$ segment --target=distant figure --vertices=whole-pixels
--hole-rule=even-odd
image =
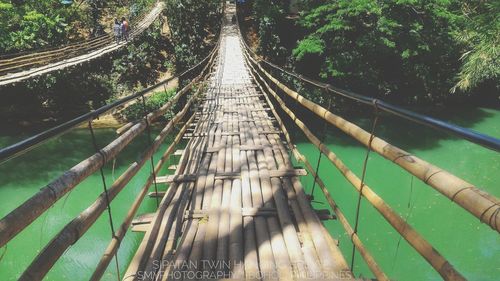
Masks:
[[[119,44],[119,43],[121,39],[121,26],[118,19],[115,19],[114,25],[113,26],[113,30],[115,38],[117,44]]]
[[[231,19],[231,21],[233,24],[236,23],[236,17],[234,14]]]
[[[122,18],[121,27],[122,36],[127,42],[128,40],[129,24],[127,20],[123,17]]]

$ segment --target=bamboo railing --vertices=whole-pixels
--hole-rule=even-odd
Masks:
[[[452,201],[456,203],[498,232],[500,232],[500,200],[497,198],[479,189],[470,183],[405,151],[384,141],[376,136],[372,138],[370,133],[364,130],[358,126],[330,112],[323,107],[305,98],[289,88],[275,78],[261,66],[258,65],[260,71],[271,81],[276,85],[285,93],[300,104],[330,124],[335,126],[361,143],[376,152],[380,155],[398,165],[444,195]]]
[[[175,115],[158,135],[149,149],[143,153],[139,160],[131,164],[127,170],[115,181],[107,193],[102,193],[94,203],[80,214],[80,215],[65,226],[45,247],[21,276],[19,280],[41,280],[69,246],[77,242],[82,235],[94,224],[97,219],[107,208],[107,199],[110,203],[126,185],[139,171],[143,166],[158,149],[170,132],[174,129],[174,125],[184,118],[193,103],[201,91],[201,87],[189,100],[182,110]]]
[[[312,175],[314,179],[320,187],[326,198],[328,203],[349,236],[357,249],[376,278],[381,281],[390,280],[376,262],[372,255],[366,248],[355,232],[345,216],[330,194],[324,182],[317,174],[313,167],[304,155],[300,153],[298,149],[291,143],[293,143],[289,133],[284,123],[275,108],[269,97],[266,93],[272,91],[267,84],[265,90],[259,82],[257,85],[262,92],[272,112],[284,135],[288,145],[288,149],[292,152],[296,160],[303,163],[307,171]],[[254,75],[255,69],[253,65],[249,64],[251,70],[250,73],[256,82],[260,80]]]
[[[373,205],[391,225],[396,230],[408,241],[410,245],[416,249],[419,254],[425,258],[438,272],[444,278],[448,280],[465,280],[441,254],[435,249],[402,218],[387,204],[368,186],[362,183],[361,179],[354,174],[333,152],[329,150],[285,104],[275,91],[273,91],[265,81],[260,80],[281,107],[304,133],[307,137],[338,169],[342,174],[352,185],[359,192]],[[247,56],[249,63],[256,63]]]
[[[159,172],[168,158],[173,154],[177,145],[178,145],[187,129],[192,122],[194,116],[192,116],[179,132],[170,146],[166,150],[158,162],[155,167],[155,173],[151,173],[146,182],[141,189],[140,192],[132,204],[123,222],[118,229],[105,251],[90,279],[96,281],[101,279],[113,257],[116,253],[122,240],[130,226],[134,217],[136,214],[140,206],[155,178],[155,174]]]
[[[147,115],[147,121],[143,120],[135,124],[128,130],[98,152],[79,163],[49,184],[10,213],[0,220],[0,248],[4,245],[11,239],[30,224],[61,198],[68,192],[90,175],[95,172],[103,165],[118,155],[127,145],[147,128],[147,122],[153,122],[170,109],[180,98],[184,96],[201,77],[200,75],[182,89],[166,104],[159,109]],[[202,74],[208,69],[208,63],[202,72]],[[105,157],[101,157],[102,152]]]
[[[261,64],[262,60],[251,55],[255,55],[240,37],[242,43],[245,47],[245,57],[256,80],[274,99],[284,112],[293,120],[296,125],[306,136],[337,168],[348,181],[370,202],[401,236],[405,238],[414,249],[446,280],[464,280],[463,276],[453,268],[451,264],[387,204],[358,177],[325,145],[321,142],[295,114],[286,105],[285,101],[269,86],[268,81],[294,101],[312,112],[328,123],[335,126],[367,147],[403,168],[446,196],[495,230],[500,232],[500,201],[492,195],[480,190],[469,183],[399,148],[393,146],[356,125],[332,113],[321,106],[305,98],[282,83],[263,68]],[[380,279],[387,278],[370,254],[366,251],[354,230],[350,226],[326,188],[324,182],[318,177],[313,168],[307,160],[295,147],[290,147],[297,159],[305,164],[307,170],[313,175],[315,180],[321,188],[331,208],[336,214],[356,247],[375,276]],[[497,140],[493,140],[493,148]],[[288,135],[286,139],[290,142]]]

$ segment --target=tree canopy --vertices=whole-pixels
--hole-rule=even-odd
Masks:
[[[499,56],[500,20],[500,1],[422,0],[298,0],[300,9],[294,30],[280,30],[280,23],[290,13],[288,9],[289,1],[270,1],[252,0],[251,5],[257,28],[259,52],[265,57],[284,55],[288,57],[289,66],[301,73],[352,90],[405,103],[433,102],[445,100],[453,95],[449,92],[472,93],[478,87],[487,83],[494,84],[494,91],[500,89],[498,81],[500,70]],[[283,44],[294,33],[300,34],[299,40],[291,45]]]

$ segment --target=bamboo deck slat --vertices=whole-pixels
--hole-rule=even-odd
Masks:
[[[312,276],[323,279],[349,276],[350,272],[334,241],[329,235],[306,197],[298,178],[306,173],[304,169],[294,169],[281,139],[282,132],[275,124],[276,119],[269,115],[271,107],[255,86],[245,63],[235,25],[224,25],[218,59],[204,98],[196,114],[195,124],[174,176],[157,177],[158,182],[170,185],[155,217],[147,217],[151,222],[143,242],[147,247],[141,245],[139,249],[140,255],[134,260],[125,277],[139,280],[139,271],[153,273],[156,280],[220,279],[275,280],[297,280]],[[146,261],[137,266],[136,260]],[[163,261],[156,268],[157,261]]]

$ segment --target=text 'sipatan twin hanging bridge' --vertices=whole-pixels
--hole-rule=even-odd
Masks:
[[[373,130],[369,132],[304,97],[272,75],[269,69],[282,72],[286,71],[257,57],[246,45],[232,19],[236,6],[228,4],[224,9],[225,13],[218,43],[208,57],[178,77],[193,79],[159,110],[144,113],[144,118],[125,125],[117,138],[104,147],[98,147],[91,122],[101,115],[131,100],[138,99],[145,104],[145,93],[167,83],[170,79],[18,143],[0,150],[0,160],[6,161],[49,139],[86,122],[94,140],[95,153],[68,170],[0,220],[0,248],[5,245],[91,174],[99,172],[103,179],[103,191],[96,201],[65,226],[40,252],[21,276],[19,280],[41,280],[68,249],[79,240],[105,211],[109,214],[112,238],[97,264],[90,280],[99,280],[110,265],[120,268],[116,256],[122,240],[131,227],[146,233],[130,263],[116,278],[126,280],[231,279],[263,279],[300,280],[311,278],[325,280],[356,279],[352,271],[354,259],[346,261],[336,242],[322,225],[322,220],[336,218],[352,241],[353,249],[362,256],[376,279],[390,280],[357,235],[358,221],[351,225],[336,203],[318,172],[320,161],[330,161],[359,194],[356,217],[360,215],[359,205],[363,197],[445,280],[464,280],[460,268],[456,268],[364,182],[369,152],[377,153],[405,170],[445,196],[497,232],[500,231],[500,201],[458,177],[378,138],[374,133],[378,114],[383,111],[450,133],[498,152],[500,148],[500,140],[401,109],[381,101],[347,92],[288,72],[286,73],[323,90],[327,97],[337,95],[366,104],[374,109]],[[317,115],[328,125],[332,125],[367,147],[362,175],[357,175],[309,129],[290,107],[290,102]],[[117,156],[123,149],[144,132],[149,136],[150,145],[111,186],[107,186],[102,166]],[[145,164],[151,166],[150,174],[122,222],[112,221],[110,204]],[[283,117],[291,120],[321,153],[318,163],[314,166],[294,147]],[[315,185],[321,188],[335,216],[313,210],[299,178],[309,173],[314,177]],[[42,66],[37,64],[22,73],[29,75],[78,61],[80,57],[93,56],[93,51],[59,62],[59,52]],[[153,140],[150,124],[175,106],[179,110]],[[155,213],[138,216],[138,209],[152,186],[155,190],[148,195],[157,200],[158,207]],[[169,157],[176,154],[181,156],[173,175],[159,174]],[[153,155],[172,131],[179,131],[160,159],[153,159]],[[159,13],[157,5],[145,22],[144,27]],[[183,138],[189,139],[183,150],[176,150]],[[14,74],[0,77],[0,81],[14,81]],[[292,156],[303,166],[292,166]],[[112,50],[116,45],[105,46]]]

